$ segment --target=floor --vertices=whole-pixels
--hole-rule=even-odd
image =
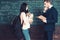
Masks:
[[[17,38],[15,34],[12,32],[14,31],[10,29],[13,28],[9,25],[0,25],[0,40],[17,40]],[[42,27],[31,27],[30,32],[31,40],[43,40],[44,35],[44,31]],[[53,37],[53,40],[60,40],[60,29],[59,31],[60,27],[56,27],[56,30]],[[21,40],[22,40],[22,39],[21,38]]]

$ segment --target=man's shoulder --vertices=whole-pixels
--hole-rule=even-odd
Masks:
[[[53,7],[48,11],[51,12],[57,12],[56,8],[54,7]]]
[[[56,10],[56,8],[54,6],[50,9],[52,10]]]

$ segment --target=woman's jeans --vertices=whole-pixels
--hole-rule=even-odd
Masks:
[[[25,38],[25,40],[30,40],[29,30],[27,28],[26,30],[22,30],[23,32],[23,34]]]

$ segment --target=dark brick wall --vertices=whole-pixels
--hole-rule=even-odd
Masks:
[[[53,4],[56,9],[57,9],[58,13],[58,21],[57,25],[60,25],[60,0],[53,0]]]
[[[43,0],[0,0],[0,23],[9,23],[10,24],[17,14],[18,16],[19,14],[20,9],[19,11],[20,7],[20,5],[24,2],[26,2],[29,6],[29,11],[34,14],[35,18],[34,16],[34,20],[33,25],[36,25],[40,23],[40,21],[39,23],[37,19],[36,21],[36,18],[37,14],[40,14],[43,8]],[[55,7],[58,11],[59,15],[58,16],[58,21],[57,25],[59,25],[60,23],[59,19],[60,21],[60,3],[59,5],[60,1],[60,0],[53,0],[52,2]],[[38,22],[38,23],[37,24],[37,22]]]

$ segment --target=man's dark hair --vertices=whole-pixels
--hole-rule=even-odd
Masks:
[[[51,0],[44,0],[44,2],[51,2]]]

